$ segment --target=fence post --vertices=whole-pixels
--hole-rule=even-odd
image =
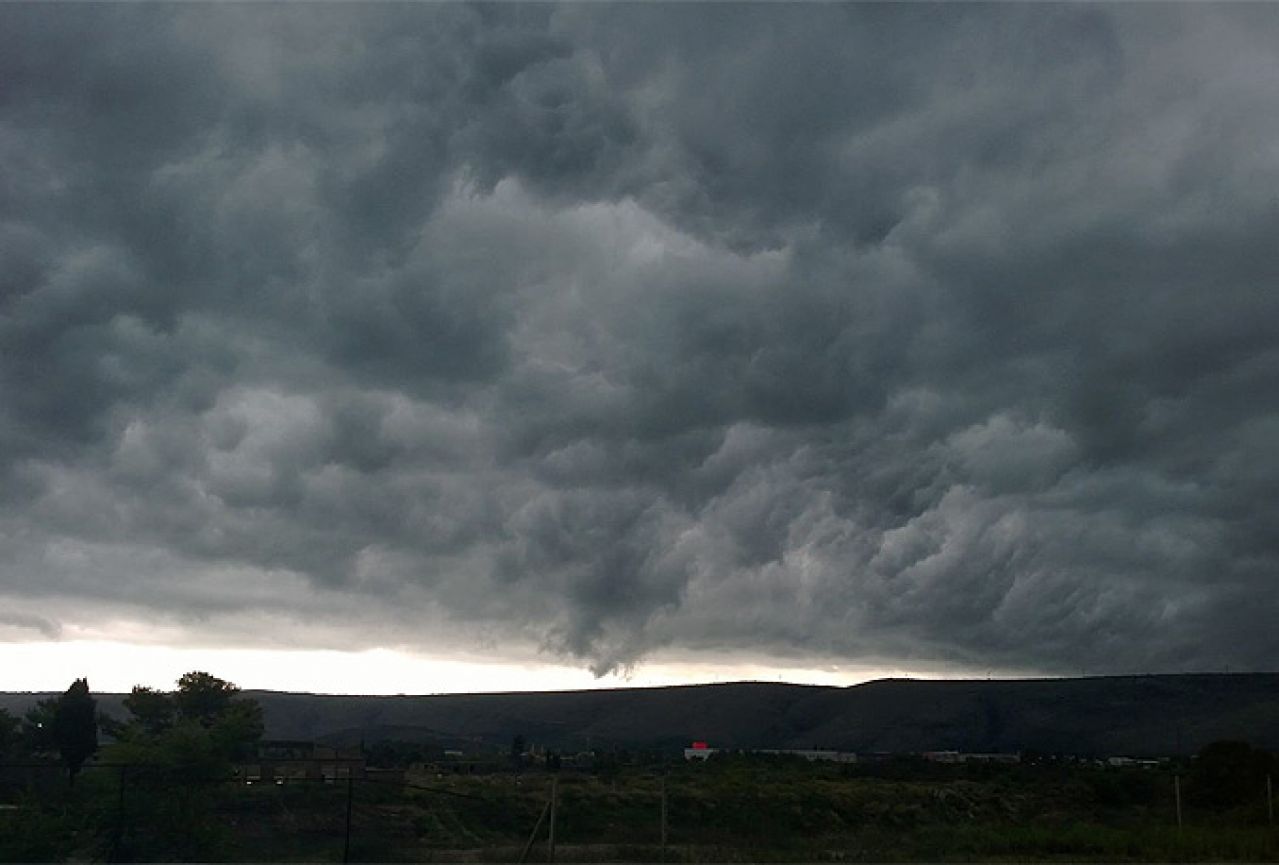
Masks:
[[[555,859],[555,830],[556,820],[557,776],[553,776],[551,783],[549,814],[548,862],[554,863]]]
[[[1177,825],[1179,833],[1182,829],[1183,824],[1182,811],[1182,805],[1179,775],[1174,775],[1174,789],[1176,812]]]
[[[1266,781],[1267,806],[1268,818],[1268,824],[1274,826],[1274,808],[1273,799],[1272,778],[1271,774],[1267,774]]]
[[[667,779],[664,774],[661,781],[660,824],[660,861],[665,862],[667,858],[668,822],[668,806]]]
[[[519,859],[519,863],[525,863],[532,847],[535,842],[537,833],[550,807],[549,800],[542,809]]]

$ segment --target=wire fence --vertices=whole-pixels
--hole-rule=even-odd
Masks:
[[[59,766],[34,763],[0,765],[0,833],[28,833],[33,847],[0,848],[10,860],[391,862],[395,861],[512,862],[597,861],[635,862],[873,860],[894,852],[918,858],[1065,855],[1160,859],[1213,858],[1274,861],[1279,855],[1271,783],[1227,814],[1184,808],[1181,777],[1163,774],[1144,779],[1151,795],[1133,793],[1134,801],[1110,811],[1123,819],[1080,824],[1081,802],[1060,802],[1072,819],[1051,822],[1052,799],[1073,794],[1046,788],[1034,803],[964,782],[942,784],[841,781],[706,779],[689,770],[673,779],[657,772],[610,780],[586,775],[509,774],[427,778],[393,774],[232,775],[136,764],[98,763],[85,768],[71,785]]]
[[[484,804],[483,797],[441,786],[398,779],[366,777],[301,776],[253,779],[224,773],[204,775],[188,770],[137,764],[101,763],[87,766],[70,782],[62,767],[46,763],[0,764],[0,803],[0,831],[76,838],[80,845],[77,853],[99,861],[118,862],[129,861],[233,859],[292,859],[300,855],[312,861],[352,861],[353,854],[366,861],[373,848],[390,849],[397,842],[418,841],[421,814],[427,812],[432,798]]]

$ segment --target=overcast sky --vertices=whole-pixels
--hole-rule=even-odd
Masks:
[[[145,653],[238,649],[261,657],[376,657],[508,666],[530,687],[630,673],[671,679],[824,669],[1044,673],[1275,669],[1279,632],[1279,6],[1087,5],[3,5],[0,9],[0,652],[0,687],[29,685],[32,667],[14,659],[62,654],[47,686],[110,646]],[[336,672],[313,690],[360,690],[362,682]],[[441,689],[405,674],[404,692]]]

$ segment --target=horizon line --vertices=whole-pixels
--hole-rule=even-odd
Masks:
[[[240,688],[241,694],[273,694],[303,696],[377,698],[475,697],[486,696],[585,694],[630,691],[652,691],[750,685],[837,690],[849,690],[875,684],[911,682],[938,684],[981,683],[1000,683],[1004,684],[1186,677],[1239,677],[1279,675],[1277,670],[1255,670],[1245,671],[1227,670],[1223,671],[1200,671],[1043,675],[1025,676],[966,676],[944,677],[922,676],[886,676],[846,685],[752,679],[589,688],[558,688],[529,690],[509,689],[498,690],[376,693],[339,692],[250,687]],[[0,694],[40,696],[63,693],[65,689],[21,690],[0,689]],[[131,691],[106,690],[89,692],[101,696],[127,696]]]

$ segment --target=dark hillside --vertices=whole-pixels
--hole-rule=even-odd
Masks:
[[[1084,754],[1161,755],[1192,751],[1215,739],[1242,738],[1273,748],[1279,745],[1279,675],[1192,675],[1008,681],[877,681],[843,692],[843,699],[832,701],[830,714],[811,730],[811,737],[834,746],[862,751],[911,751],[929,749],[980,751],[1032,750]]]
[[[1279,674],[1183,675],[1001,681],[965,680],[952,681],[882,680],[848,688],[750,683],[597,691],[418,696],[334,696],[271,692],[250,692],[264,705],[269,737],[359,742],[391,737],[448,747],[503,748],[519,733],[530,741],[564,750],[597,747],[674,748],[700,738],[720,747],[823,747],[868,752],[911,752],[949,749],[977,752],[1030,750],[1082,754],[1164,755],[1193,752],[1211,740],[1238,738],[1279,750]],[[0,705],[18,714],[41,695],[2,694]],[[99,695],[101,709],[120,715],[119,695]]]

